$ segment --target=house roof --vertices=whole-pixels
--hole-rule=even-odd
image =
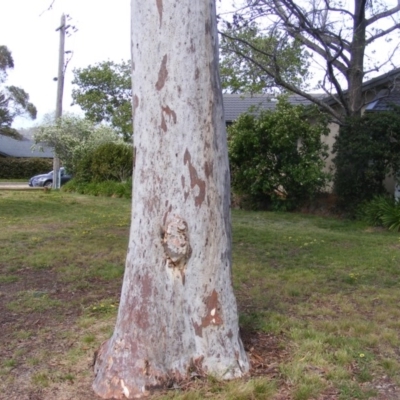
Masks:
[[[369,103],[367,105],[365,109],[367,111],[384,111],[391,110],[391,106],[394,104],[396,105],[400,105],[400,90],[398,89],[392,91],[388,89],[380,91],[376,97]]]
[[[393,70],[379,76],[371,79],[367,81],[362,84],[362,89],[364,94],[368,92],[373,93],[378,92],[378,95],[375,97],[378,97],[381,90],[387,88],[391,90],[396,88],[396,84],[400,86],[400,68],[395,68]],[[330,105],[337,104],[337,99],[333,95],[325,98],[324,101]],[[343,93],[346,95],[348,91],[344,89]]]
[[[367,90],[375,88],[388,83],[393,83],[397,81],[399,81],[400,84],[400,68],[395,68],[393,70],[379,76],[371,79],[363,83],[363,90]]]
[[[263,94],[262,95],[250,94],[223,94],[223,98],[225,117],[225,121],[229,123],[234,121],[242,114],[248,111],[250,107],[259,107],[264,110],[274,110],[276,106],[277,100],[275,96]],[[288,97],[289,103],[293,105],[308,105],[312,103],[303,97],[298,95],[292,95]],[[317,96],[323,97],[325,95],[315,94]]]
[[[12,138],[6,136],[0,135],[0,156],[12,157],[23,158],[30,158],[34,157],[43,158],[53,158],[54,154],[52,149],[43,145],[43,151],[39,150],[38,148],[33,150],[31,149],[34,143],[33,141],[29,140],[16,140]]]

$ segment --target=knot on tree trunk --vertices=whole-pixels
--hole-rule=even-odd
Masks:
[[[189,258],[190,258],[192,251],[189,240],[188,229],[187,222],[181,216],[173,215],[168,217],[165,225],[162,231],[162,243],[165,253],[167,266],[171,268],[176,268],[183,272]]]

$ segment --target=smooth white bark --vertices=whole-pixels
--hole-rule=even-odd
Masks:
[[[231,235],[229,202],[230,188],[226,136],[218,71],[218,51],[214,0],[132,0],[132,38],[135,168],[131,232],[119,312],[114,335],[100,349],[95,368],[96,376],[94,387],[96,393],[105,398],[136,398],[146,395],[150,389],[187,378],[194,374],[210,374],[227,379],[239,377],[248,372],[249,364],[239,336],[236,304],[231,283]]]

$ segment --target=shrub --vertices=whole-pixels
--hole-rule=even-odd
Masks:
[[[34,175],[41,174],[50,171],[53,167],[53,163],[52,159],[36,158],[11,158],[8,157],[4,158],[0,158],[0,179],[28,179]]]
[[[125,198],[131,199],[132,194],[132,181],[133,180],[129,179],[124,182],[107,181],[101,182],[91,182],[87,183],[83,182],[80,182],[74,179],[65,184],[61,189],[63,191],[70,192],[74,192],[87,195],[110,197]]]
[[[375,113],[367,113],[360,118],[352,118],[347,120],[345,125],[341,127],[334,146],[335,161],[334,190],[338,197],[341,208],[353,212],[360,203],[370,200],[376,196],[386,193],[383,182],[387,175],[400,170],[400,115],[398,110]]]
[[[284,99],[280,99],[274,111],[261,111],[256,115],[248,113],[241,115],[238,119],[228,130],[228,144],[232,181],[232,187],[235,193],[245,197],[250,206],[264,206],[275,209],[292,209],[309,200],[325,188],[329,175],[323,171],[324,159],[327,155],[327,148],[321,141],[321,135],[327,134],[327,125],[325,116],[314,107],[292,106]]]
[[[400,231],[400,203],[395,201],[394,198],[387,196],[376,196],[371,200],[363,204],[359,209],[359,216],[370,225],[375,226],[382,226],[390,230]]]
[[[132,176],[133,166],[133,150],[132,145],[121,143],[113,143],[112,142],[102,144],[92,151],[88,152],[77,165],[76,174],[77,180],[81,182],[99,182],[111,180],[116,181],[124,181],[128,179]]]
[[[105,143],[94,150],[92,160],[91,169],[93,176],[93,181],[100,182],[106,180],[124,181],[132,176],[133,168],[133,146],[123,143]]]

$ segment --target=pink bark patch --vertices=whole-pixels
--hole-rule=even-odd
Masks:
[[[162,107],[161,120],[162,120],[161,125],[161,129],[166,133],[168,129],[166,122],[165,115],[171,120],[172,118],[173,123],[176,124],[177,122],[177,116],[175,112],[168,106],[164,106],[166,107]]]
[[[155,86],[158,91],[159,91],[164,87],[166,80],[168,76],[168,71],[166,67],[168,58],[167,55],[164,55],[159,72],[158,76],[158,80]]]
[[[163,10],[163,0],[156,0],[157,6],[158,11],[160,20],[160,28],[162,24]]]
[[[134,112],[139,106],[139,99],[137,95],[135,95],[133,99],[133,104]]]
[[[195,322],[192,323],[194,328],[196,336],[202,337],[202,332],[204,328],[211,326],[215,326],[222,325],[223,321],[220,313],[221,311],[221,307],[218,299],[218,295],[215,289],[214,289],[210,296],[206,297],[204,301],[206,305],[206,315],[202,319],[200,325]]]
[[[193,190],[197,185],[199,189],[199,193],[195,196],[195,205],[199,207],[203,204],[205,197],[205,190],[206,186],[205,181],[200,179],[198,175],[197,171],[191,162],[191,156],[187,148],[184,155],[184,165],[188,164],[189,169],[190,181],[190,185]]]

